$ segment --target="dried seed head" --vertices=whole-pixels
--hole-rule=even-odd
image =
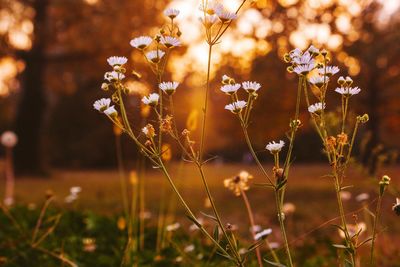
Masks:
[[[337,140],[338,144],[342,145],[342,146],[347,144],[348,140],[348,138],[347,134],[343,133],[337,135]]]
[[[170,115],[168,115],[163,119],[161,121],[161,130],[162,132],[171,133],[172,131],[172,118],[174,118]]]
[[[334,151],[336,147],[337,141],[336,143],[336,138],[332,136],[328,136],[330,137],[326,138],[326,144],[328,151]]]
[[[182,136],[186,136],[184,137],[189,136],[190,132],[189,130],[185,129],[182,131]]]
[[[367,114],[365,114],[361,116],[357,116],[357,120],[359,123],[363,123],[364,124],[368,122],[369,120],[369,115]]]

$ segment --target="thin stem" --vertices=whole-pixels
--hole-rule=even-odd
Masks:
[[[252,209],[246,194],[245,191],[240,188],[242,197],[246,207],[250,223],[251,231],[253,238],[254,240],[256,235],[255,228],[255,223],[253,214]],[[258,265],[261,267],[263,266],[262,261],[261,253],[259,247],[257,247],[256,250],[257,259],[258,261]]]
[[[235,248],[235,244],[233,244],[231,239],[228,235],[223,224],[213,199],[204,173],[203,168],[200,162],[196,162],[196,164],[200,173],[201,178],[209,200],[214,214],[218,224],[220,228],[230,247],[235,254],[236,260],[239,262],[241,262],[240,256],[236,250],[233,248]]]
[[[374,262],[374,251],[376,236],[377,226],[379,219],[381,211],[382,197],[383,196],[379,195],[377,204],[376,211],[373,223],[373,231],[371,243],[370,261],[370,265],[372,266]]]
[[[249,137],[247,129],[244,127],[242,127],[247,145],[253,158],[261,171],[268,180],[270,185],[275,188],[275,186],[272,181],[268,174],[263,166],[254,150],[253,146]]]
[[[293,267],[293,264],[290,251],[289,245],[287,237],[285,228],[283,215],[282,208],[282,204],[280,198],[279,190],[275,190],[276,205],[277,207],[278,215],[278,219],[280,226],[282,237],[284,241],[285,250],[289,267]]]
[[[195,216],[179,192],[171,178],[164,164],[161,159],[159,161],[161,169],[167,179],[173,190],[176,195],[188,214],[191,218],[191,219],[196,220],[198,226],[200,231],[208,237],[221,251],[227,255],[229,255],[226,250],[220,245],[218,241],[215,240],[204,228],[197,220]]]
[[[208,98],[210,87],[210,77],[211,67],[212,49],[213,45],[209,44],[208,58],[207,69],[207,77],[206,88],[204,104],[203,111],[203,116],[202,129],[200,142],[199,155],[199,161],[202,162],[203,158],[204,146],[205,136],[206,126],[206,122],[208,103]]]

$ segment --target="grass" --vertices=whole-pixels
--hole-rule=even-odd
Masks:
[[[20,177],[16,183],[16,199],[17,203],[40,205],[44,200],[45,191],[51,190],[56,196],[56,205],[64,208],[83,211],[87,210],[106,215],[114,215],[122,212],[119,179],[117,171],[81,170],[77,171],[65,170],[54,170],[50,179],[36,179],[29,177]],[[333,185],[329,178],[324,177],[330,169],[322,165],[303,165],[295,164],[292,170],[287,192],[287,201],[295,204],[296,208],[295,212],[287,216],[288,234],[291,246],[301,248],[306,243],[329,235],[340,241],[336,229],[331,225],[339,222],[332,219],[338,215]],[[256,166],[233,164],[209,164],[206,168],[209,183],[217,205],[221,212],[224,223],[229,223],[237,225],[241,234],[248,237],[248,224],[245,207],[241,198],[236,197],[229,191],[223,187],[223,179],[235,174],[244,169],[254,175],[253,184],[264,182]],[[172,163],[170,167],[177,183],[185,198],[196,213],[200,216],[200,211],[211,213],[210,209],[205,206],[206,197],[196,170],[188,164],[180,165]],[[365,192],[370,194],[370,209],[374,210],[378,187],[378,180],[369,178],[358,170],[352,169],[348,175],[346,185],[357,185],[349,190],[352,194],[352,198],[345,202],[345,208],[349,215],[349,222],[365,221],[366,213],[361,204],[353,199],[357,194]],[[280,237],[272,192],[267,188],[263,188],[253,185],[248,193],[249,198],[255,212],[255,222],[265,228],[272,227],[274,230],[271,240],[280,242]],[[382,209],[382,224],[379,229],[383,234],[378,232],[378,245],[380,253],[384,253],[386,257],[396,257],[400,252],[396,246],[388,248],[383,245],[387,242],[400,243],[400,226],[397,218],[390,208],[396,199],[389,193],[384,197]],[[169,201],[175,199],[164,180],[163,175],[156,170],[149,168],[146,173],[145,186],[146,210],[150,211],[155,222],[163,189],[167,194]],[[76,203],[68,204],[64,202],[64,197],[68,195],[71,186],[79,186],[83,188],[80,198]],[[393,177],[391,186],[399,187],[400,183],[396,179],[396,175],[400,171],[399,167],[390,167],[385,174]],[[178,206],[177,212],[181,215],[176,218],[186,227],[191,223],[183,215],[183,210]]]

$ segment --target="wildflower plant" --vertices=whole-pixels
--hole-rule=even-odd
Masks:
[[[266,144],[265,152],[271,154],[274,160],[274,164],[271,170],[267,170],[256,153],[248,131],[251,124],[251,115],[259,93],[263,93],[263,86],[256,81],[245,81],[239,82],[227,75],[223,75],[220,90],[230,99],[224,108],[233,114],[238,120],[242,129],[244,138],[250,152],[266,181],[263,185],[273,190],[275,198],[276,211],[286,257],[285,265],[281,264],[277,256],[272,249],[272,244],[267,243],[274,260],[263,259],[259,247],[270,231],[266,230],[257,233],[251,208],[245,191],[249,189],[248,181],[253,177],[245,172],[224,181],[224,186],[233,191],[236,196],[242,196],[246,206],[255,243],[243,252],[231,224],[223,222],[207,181],[204,166],[210,159],[206,159],[204,154],[210,87],[210,78],[213,47],[217,45],[247,1],[243,0],[234,12],[227,11],[219,1],[202,0],[200,6],[202,27],[208,47],[208,58],[206,82],[200,140],[194,141],[190,128],[179,129],[174,110],[174,95],[181,85],[178,81],[164,81],[165,72],[169,57],[173,50],[183,45],[179,38],[182,34],[176,21],[180,11],[173,9],[164,10],[167,21],[154,37],[146,36],[136,37],[130,41],[131,46],[140,53],[154,75],[157,82],[154,91],[142,98],[142,104],[149,109],[155,118],[137,129],[131,125],[124,101],[129,90],[123,81],[128,73],[126,66],[129,61],[124,57],[111,57],[107,60],[112,69],[104,75],[104,82],[100,88],[109,93],[111,97],[98,100],[93,104],[94,108],[107,117],[114,125],[131,138],[141,152],[154,166],[162,172],[184,209],[189,220],[213,243],[218,254],[224,257],[237,266],[244,266],[250,253],[255,250],[260,267],[263,261],[275,266],[294,266],[285,224],[285,194],[293,158],[292,154],[296,139],[296,134],[302,126],[300,119],[301,100],[304,99],[315,129],[319,136],[329,163],[338,205],[340,223],[337,227],[344,238],[344,244],[334,244],[336,248],[343,249],[346,255],[345,264],[356,267],[357,249],[370,240],[374,243],[376,233],[374,229],[373,237],[359,242],[360,232],[351,230],[343,206],[342,192],[347,188],[344,182],[359,126],[367,122],[369,118],[367,114],[357,116],[354,125],[349,126],[349,106],[351,98],[361,92],[360,88],[353,86],[353,80],[349,77],[341,77],[337,80],[338,86],[334,91],[341,97],[341,126],[337,129],[331,129],[328,124],[327,108],[331,108],[327,102],[327,94],[331,92],[328,85],[335,80],[334,75],[339,72],[339,67],[329,65],[328,51],[311,46],[305,51],[294,49],[285,55],[284,59],[289,65],[286,70],[298,76],[297,96],[293,116],[288,122],[287,140],[272,141]],[[166,164],[166,158],[171,159],[170,150],[165,147],[165,139],[173,139],[180,149],[183,159],[196,167],[212,210],[213,214],[204,214],[216,224],[212,235],[189,206],[177,187]],[[388,184],[387,178],[381,186],[380,198]],[[377,209],[374,225],[376,230],[380,209]],[[131,74],[140,79],[135,70]],[[398,203],[393,209],[398,212]],[[373,258],[373,244],[371,254],[371,262]]]

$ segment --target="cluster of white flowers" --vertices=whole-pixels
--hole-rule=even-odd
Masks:
[[[123,80],[125,77],[125,75],[119,72],[115,71],[110,71],[112,72],[106,72],[104,76],[104,79],[108,81],[109,82],[114,82],[119,80]]]
[[[241,86],[241,85],[237,83],[235,84],[228,84],[224,85],[219,89],[223,92],[229,95],[231,95],[235,93],[239,90]]]
[[[315,61],[314,57],[315,53],[315,49],[312,45],[308,50],[303,53],[301,50],[297,48],[293,50],[288,54],[289,58],[286,60],[291,63],[292,63],[293,69],[294,72],[300,75],[305,75],[307,74],[315,68]],[[310,51],[311,48],[311,53]]]
[[[346,96],[350,96],[358,94],[362,91],[361,90],[359,87],[339,87],[341,88],[336,88],[335,91],[340,94]]]
[[[271,142],[266,145],[266,149],[270,151],[272,153],[270,154],[275,154],[280,152],[284,146],[285,144],[285,142],[281,140],[277,143],[274,141]]]

